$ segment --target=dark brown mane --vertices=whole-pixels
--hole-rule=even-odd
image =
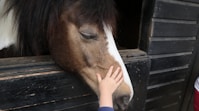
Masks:
[[[47,54],[49,53],[48,48],[48,39],[52,35],[56,35],[52,29],[59,28],[59,23],[60,17],[64,11],[66,11],[72,8],[75,4],[79,4],[77,13],[75,13],[76,17],[78,17],[78,21],[77,18],[73,21],[75,24],[80,25],[85,22],[90,23],[94,23],[98,25],[102,30],[103,28],[103,23],[111,25],[114,31],[115,27],[115,14],[116,12],[114,6],[114,1],[112,0],[7,0],[7,9],[6,13],[13,9],[15,13],[16,25],[18,25],[18,42],[17,46],[19,54],[17,55],[32,55]]]

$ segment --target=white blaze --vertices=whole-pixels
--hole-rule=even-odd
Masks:
[[[122,59],[115,44],[115,42],[113,36],[111,27],[104,24],[104,31],[105,31],[108,43],[108,50],[110,54],[111,55],[112,55],[115,60],[119,63],[122,69],[125,83],[127,83],[129,86],[131,91],[131,95],[130,100],[132,99],[133,95],[133,89],[131,81],[129,75]]]
[[[14,21],[13,10],[11,10],[8,14],[8,15],[3,16],[6,7],[5,6],[5,1],[7,0],[0,0],[0,50],[4,48],[8,47],[13,44],[16,44],[17,40],[17,31],[16,27],[12,27],[14,26]]]

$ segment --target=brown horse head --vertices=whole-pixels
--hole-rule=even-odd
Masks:
[[[98,84],[96,76],[96,73],[101,73],[103,78],[110,66],[121,67],[124,74],[125,80],[117,90],[113,96],[115,100],[115,109],[119,109],[124,110],[127,106],[129,101],[132,96],[133,91],[132,87],[127,71],[123,62],[119,54],[115,44],[113,36],[113,32],[115,28],[115,15],[114,4],[112,0],[81,0],[73,4],[70,9],[64,11],[61,15],[59,25],[53,34],[56,35],[49,38],[50,44],[50,51],[54,58],[57,63],[66,70],[74,71],[79,73],[92,89],[98,94],[99,94],[98,88]]]
[[[115,31],[116,21],[116,13],[113,0],[7,0],[7,14],[12,10],[14,10],[16,20],[18,20],[17,27],[18,25],[18,35],[19,37],[17,45],[16,45],[21,52],[29,51],[28,55],[31,54],[37,55],[38,54],[43,54],[49,51],[56,62],[58,64],[65,70],[79,73],[88,85],[99,95],[98,86],[98,82],[96,77],[96,73],[100,73],[103,78],[108,70],[110,66],[121,67],[124,75],[124,81],[115,92],[113,95],[114,101],[114,107],[116,111],[126,110],[127,106],[133,95],[133,90],[130,78],[123,62],[119,54],[114,41],[113,35]]]

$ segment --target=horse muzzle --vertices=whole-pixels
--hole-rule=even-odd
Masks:
[[[130,96],[128,95],[124,95],[126,96],[120,96],[122,97],[115,98],[113,104],[114,102],[114,110],[117,111],[126,111],[128,107]]]

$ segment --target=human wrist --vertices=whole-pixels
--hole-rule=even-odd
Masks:
[[[112,96],[112,92],[110,90],[104,89],[102,90],[100,90],[100,95],[107,95]]]
[[[99,98],[100,102],[99,100],[100,106],[101,107],[113,107],[112,98],[112,94],[108,93],[101,93],[100,96],[100,100]]]

